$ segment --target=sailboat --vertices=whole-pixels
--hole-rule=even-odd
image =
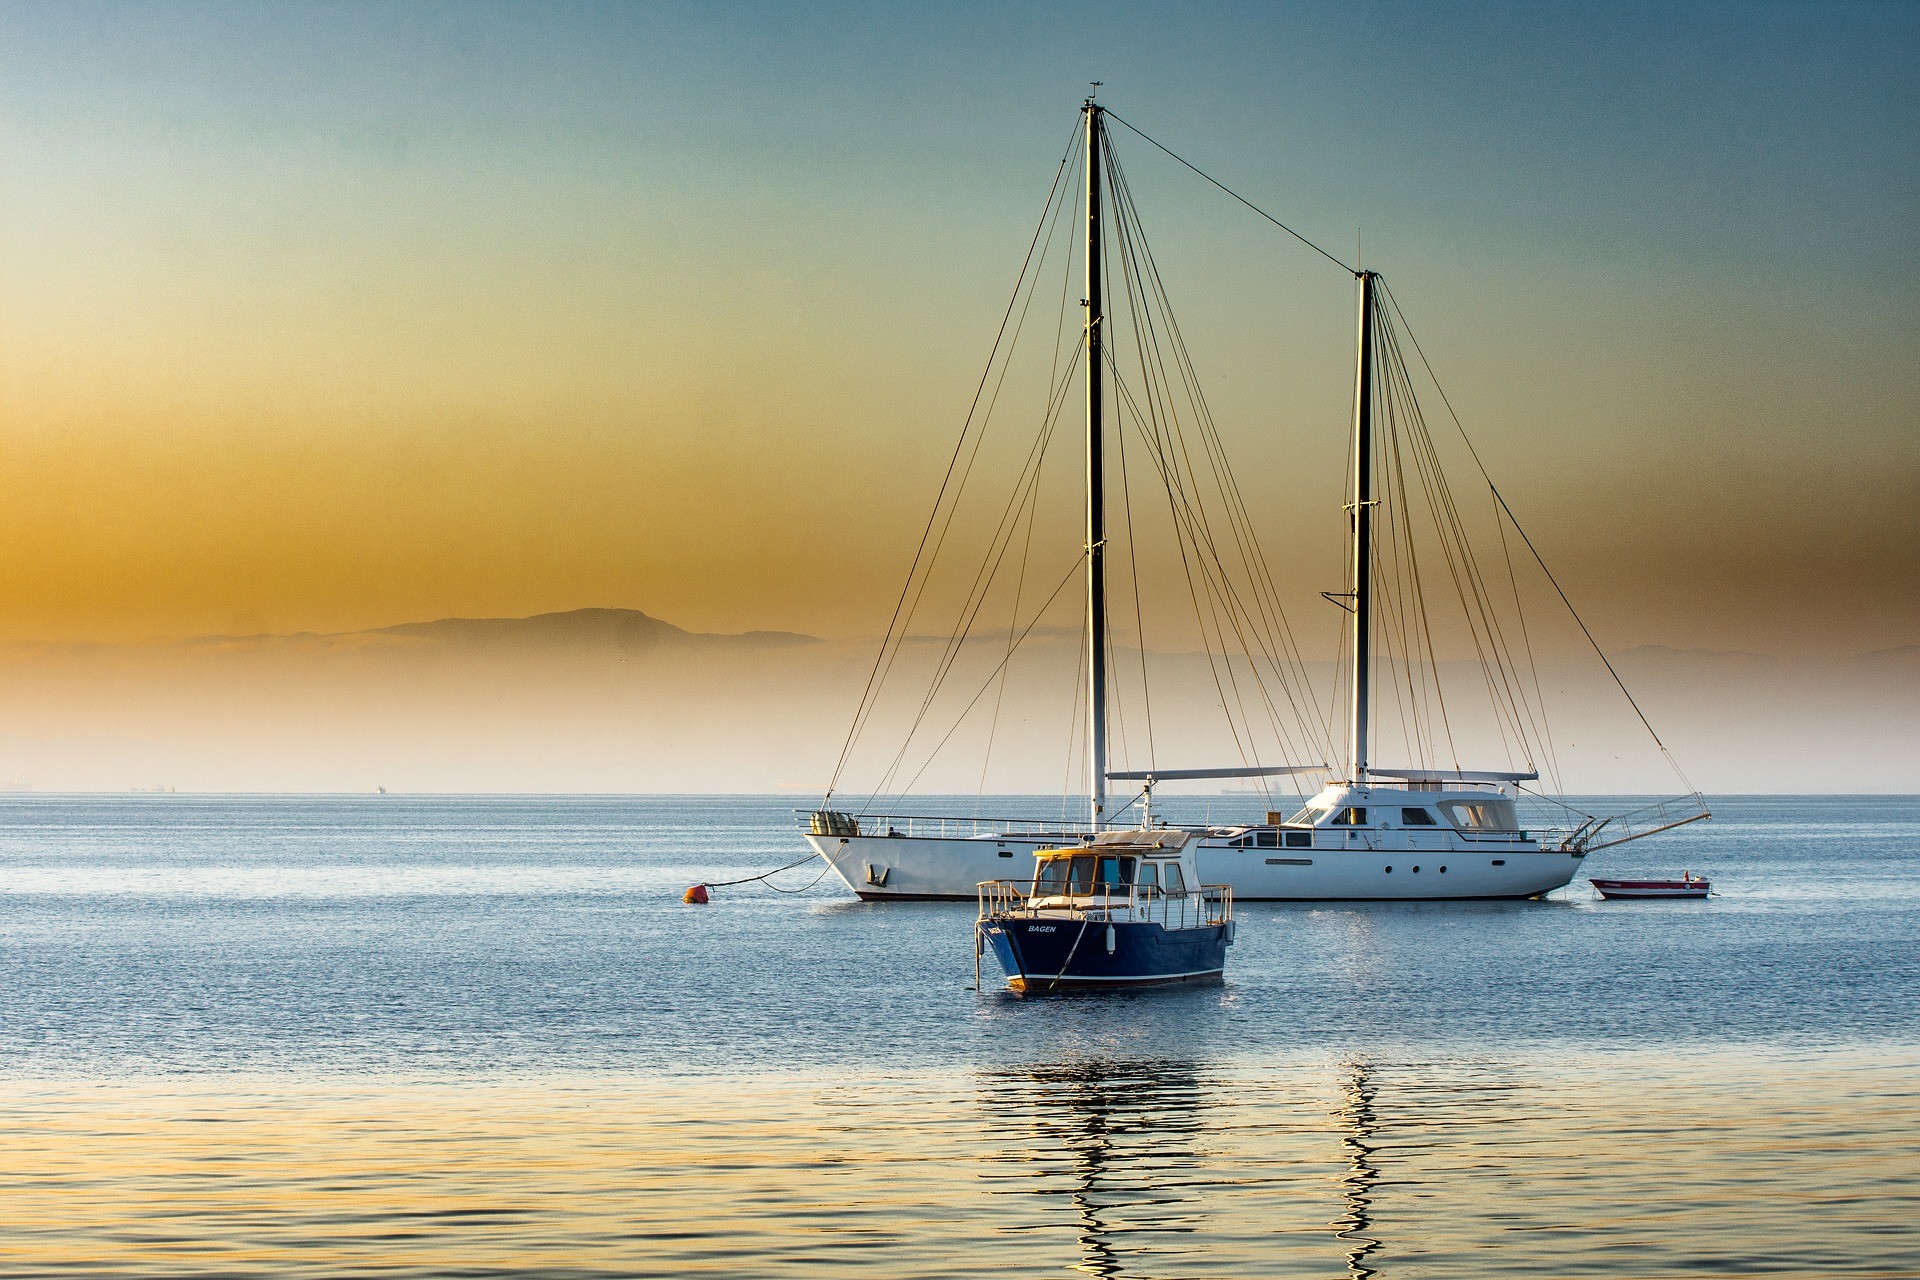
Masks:
[[[1394,369],[1382,378],[1379,361],[1398,352],[1378,273],[1349,265],[1305,241],[1352,274],[1359,296],[1350,469],[1347,591],[1322,594],[1345,610],[1345,750],[1341,761],[1114,770],[1109,763],[1109,665],[1106,391],[1120,376],[1107,349],[1105,191],[1117,178],[1106,108],[1090,95],[1083,104],[1075,144],[1084,148],[1084,312],[1081,343],[1085,404],[1084,684],[1085,820],[919,815],[835,806],[831,788],[820,806],[801,814],[806,840],[855,894],[864,900],[973,899],[981,883],[1007,880],[1032,864],[1037,851],[1092,844],[1118,829],[1154,829],[1153,790],[1162,783],[1322,775],[1328,781],[1295,812],[1267,811],[1261,821],[1192,828],[1192,850],[1201,880],[1226,885],[1239,901],[1535,898],[1567,885],[1594,850],[1710,816],[1698,793],[1619,815],[1586,814],[1563,802],[1567,826],[1524,825],[1518,804],[1539,768],[1477,769],[1376,765],[1370,733],[1381,597],[1375,569],[1380,556],[1375,407],[1405,412]],[[1118,810],[1110,803],[1108,783],[1139,784],[1139,795]],[[1401,630],[1417,606],[1388,603]],[[1250,207],[1249,203],[1175,154],[1174,158]],[[864,698],[853,727],[857,734],[871,706]],[[887,667],[877,660],[869,692]],[[1113,203],[1131,201],[1122,187]]]

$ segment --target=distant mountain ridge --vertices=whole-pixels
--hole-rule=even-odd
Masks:
[[[115,643],[0,643],[0,776],[45,791],[171,786],[184,790],[288,791],[743,792],[830,773],[850,716],[874,676],[868,640],[765,631],[703,635],[634,609],[589,608],[516,617],[449,617],[332,633],[237,635]],[[1900,644],[1863,653],[1794,656],[1641,646],[1613,652],[1613,663],[1694,784],[1712,792],[1910,793],[1920,775],[1920,645]],[[1079,637],[1062,633],[1012,667],[1002,717],[973,715],[928,772],[922,790],[976,791],[987,736],[995,775],[1007,791],[1059,773],[1061,750],[1080,724]],[[1559,769],[1575,791],[1655,794],[1679,785],[1599,662],[1577,653],[1541,664]],[[1161,759],[1217,760],[1223,731],[1212,669],[1203,653],[1155,654],[1154,712]],[[879,714],[875,751],[893,751],[922,710],[923,680],[950,658],[942,645],[908,644],[893,678],[904,693]],[[949,701],[925,712],[950,724],[1003,661],[1005,636],[979,638]],[[1460,699],[1448,724],[1465,748],[1499,754],[1501,727]],[[1449,662],[1449,688],[1468,688],[1481,676],[1476,664]],[[1326,658],[1308,664],[1317,689],[1329,687]]]
[[[290,643],[318,644],[328,647],[365,647],[386,638],[452,648],[607,648],[629,651],[668,647],[787,648],[821,643],[817,637],[799,633],[759,630],[740,633],[705,633],[689,631],[635,609],[584,608],[522,617],[469,618],[455,617],[346,632],[202,636],[185,642],[192,646],[259,648]]]

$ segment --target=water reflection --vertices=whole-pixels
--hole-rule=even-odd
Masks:
[[[1335,1237],[1347,1246],[1346,1263],[1352,1280],[1369,1280],[1379,1272],[1365,1264],[1369,1256],[1381,1247],[1381,1240],[1366,1234],[1372,1225],[1372,1192],[1380,1171],[1370,1160],[1377,1147],[1371,1142],[1377,1123],[1373,1104],[1377,1087],[1372,1081],[1370,1064],[1363,1061],[1351,1064],[1343,1088],[1343,1106],[1335,1113],[1343,1126],[1342,1147],[1349,1169],[1340,1182],[1346,1212],[1332,1223]]]
[[[1184,1240],[1203,1225],[1203,1196],[1210,1186],[1204,1142],[1212,1085],[1191,1062],[1168,1060],[1088,1060],[987,1071],[980,1075],[980,1094],[990,1130],[985,1159],[991,1193],[1050,1197],[1070,1208],[1081,1259],[1074,1270],[1100,1277],[1136,1276],[1193,1250]],[[1058,1214],[1010,1214],[1006,1231],[1058,1229]]]

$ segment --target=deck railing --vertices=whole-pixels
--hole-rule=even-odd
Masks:
[[[1164,894],[1147,885],[1069,886],[1076,891],[1069,895],[1031,893],[1032,881],[982,881],[977,887],[979,921],[992,917],[1027,916],[1059,912],[1098,921],[1157,923],[1172,929],[1214,926],[1231,921],[1233,913],[1233,889],[1227,885],[1204,885],[1189,893]]]
[[[1004,835],[1057,837],[1062,840],[1077,840],[1109,828],[1083,820],[932,815],[855,814],[830,810],[795,810],[796,819],[811,835],[963,839],[984,838]]]
[[[1582,827],[1570,837],[1571,846],[1589,853],[1711,817],[1703,797],[1694,794],[1656,802]]]

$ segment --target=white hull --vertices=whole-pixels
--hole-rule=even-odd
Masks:
[[[1231,885],[1236,901],[1485,899],[1535,897],[1568,884],[1581,865],[1580,854],[1546,849],[1525,839],[1470,840],[1452,832],[1360,831],[1316,834],[1320,848],[1227,848],[1224,837],[1204,838],[1193,847],[1203,883]],[[1031,877],[1036,848],[1076,843],[1078,835],[1025,834],[968,838],[871,835],[808,835],[808,841],[856,895],[867,900],[975,899],[979,882]]]

